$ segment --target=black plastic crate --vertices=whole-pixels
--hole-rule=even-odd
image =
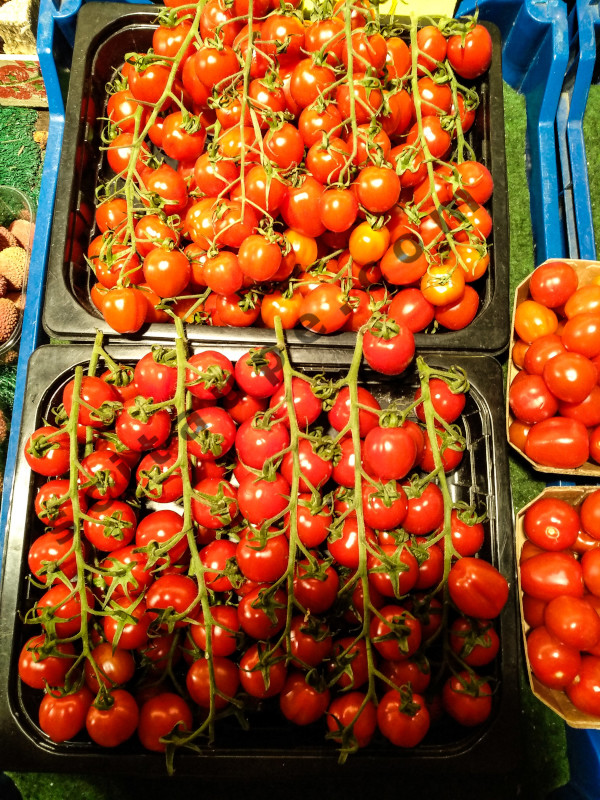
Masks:
[[[286,723],[277,710],[250,715],[250,732],[242,731],[233,719],[218,723],[215,744],[196,755],[180,751],[175,760],[177,774],[251,781],[268,774],[270,781],[318,778],[334,779],[353,787],[372,770],[389,789],[395,786],[401,769],[403,787],[414,778],[418,783],[455,777],[458,783],[477,776],[497,776],[496,792],[519,762],[519,639],[511,507],[503,413],[496,401],[503,391],[500,364],[488,357],[449,356],[437,353],[427,357],[428,363],[442,368],[456,365],[465,369],[472,385],[460,423],[468,445],[460,467],[448,476],[452,499],[487,506],[486,539],[481,555],[494,564],[508,579],[511,587],[508,603],[496,623],[501,640],[501,652],[485,672],[499,680],[489,721],[474,729],[460,727],[447,718],[414,750],[402,751],[380,738],[338,767],[336,745],[325,741],[323,726],[317,723],[306,730]],[[112,752],[80,739],[54,745],[37,727],[37,709],[42,694],[21,684],[17,672],[18,655],[24,642],[39,629],[22,623],[23,616],[41,592],[27,581],[27,554],[31,541],[44,531],[32,508],[35,494],[43,479],[31,472],[22,454],[25,440],[58,403],[63,386],[72,378],[75,366],[89,362],[90,345],[73,345],[61,347],[45,346],[36,351],[30,361],[12,503],[6,540],[0,613],[0,733],[4,745],[0,751],[0,768],[77,772],[106,772],[142,775],[165,775],[164,755],[144,752],[135,737]],[[366,369],[360,379],[385,407],[391,400],[408,401],[419,382],[415,370],[409,369],[401,379],[383,379]],[[290,349],[294,366],[309,374],[322,372],[334,380],[346,373],[335,351],[329,351],[329,363],[323,364],[321,349]],[[120,345],[108,348],[116,362],[133,364],[148,351],[148,346]],[[217,348],[234,361],[246,351],[246,347],[229,345]]]
[[[107,168],[100,147],[106,96],[105,88],[115,69],[121,66],[126,53],[144,51],[150,46],[158,8],[112,3],[87,3],[79,12],[65,124],[65,131],[57,188],[57,201],[52,231],[43,319],[44,328],[50,336],[73,341],[92,338],[96,329],[113,334],[90,299],[91,276],[83,256],[93,235],[82,219],[79,209],[86,207],[85,218],[93,214],[95,188]],[[491,172],[494,182],[494,192],[488,205],[493,221],[489,269],[476,285],[480,296],[480,308],[474,321],[462,331],[415,335],[418,349],[467,351],[496,354],[507,348],[509,337],[509,237],[500,34],[495,24],[484,23],[491,33],[493,44],[493,59],[488,73],[472,83],[481,97],[476,120],[466,137],[476,156]],[[188,324],[188,338],[198,342],[223,342],[274,343],[274,331],[261,328],[226,328]],[[338,333],[322,336],[300,328],[288,332],[288,342],[307,345],[321,341],[328,347],[352,348],[356,338],[354,333]],[[153,323],[127,339],[155,342],[173,337],[173,325]]]

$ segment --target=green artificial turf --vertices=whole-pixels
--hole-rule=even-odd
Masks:
[[[564,723],[532,695],[523,671],[521,678],[522,718],[522,734],[525,751],[524,756],[523,784],[520,795],[528,800],[545,800],[553,790],[568,783],[569,777]],[[202,781],[188,782],[178,778],[145,782],[142,789],[139,779],[96,777],[77,775],[41,775],[33,773],[8,773],[19,789],[24,800],[123,800],[163,798],[166,793],[177,794],[202,794],[207,787]],[[510,215],[510,273],[511,297],[515,287],[534,267],[534,260],[528,189],[525,168],[526,111],[524,98],[505,84],[504,91],[506,148]],[[510,474],[515,512],[540,492],[544,485],[538,473],[530,469],[521,458],[510,454]],[[226,797],[226,782],[221,785],[221,796]],[[511,536],[513,531],[505,531],[505,535]],[[3,379],[0,375],[0,392]],[[511,794],[506,800],[514,800]],[[600,136],[600,124],[597,129]],[[484,787],[482,796],[486,796]]]
[[[40,186],[42,158],[39,145],[32,139],[38,115],[35,109],[0,107],[0,185],[6,185],[19,189],[25,193],[35,209]],[[0,224],[4,224],[4,220],[0,219]]]
[[[600,259],[600,172],[597,168],[595,163],[590,163],[590,155],[600,153],[600,85],[596,84],[590,87],[583,123],[583,129],[588,165],[588,178],[589,182],[593,224],[596,242],[596,257]]]
[[[505,133],[510,224],[510,272],[511,304],[515,288],[535,268],[528,188],[525,167],[526,112],[525,98],[505,84],[504,89]],[[522,728],[526,766],[523,779],[522,796],[531,800],[543,800],[555,789],[569,782],[569,768],[566,752],[565,726],[561,719],[535,698],[531,691],[524,671],[521,673]],[[511,449],[509,455],[510,479],[515,513],[541,492],[545,485],[540,475]]]

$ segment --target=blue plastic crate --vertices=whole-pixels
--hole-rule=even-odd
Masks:
[[[558,145],[555,125],[561,91],[569,61],[569,22],[566,4],[561,0],[472,0],[463,0],[457,11],[457,16],[478,12],[481,19],[495,23],[500,29],[503,42],[503,78],[512,87],[525,96],[527,108],[527,163],[533,232],[536,251],[536,262],[540,263],[550,257],[567,256],[567,245],[561,177],[557,155]]]
[[[576,0],[574,19],[573,48],[577,56],[572,67],[572,74],[567,90],[569,101],[568,116],[566,126],[566,137],[573,202],[575,225],[574,235],[570,235],[569,252],[572,257],[596,260],[596,245],[593,225],[586,150],[583,132],[583,122],[589,91],[594,79],[597,47],[596,40],[600,33],[600,11],[597,3],[590,0]]]

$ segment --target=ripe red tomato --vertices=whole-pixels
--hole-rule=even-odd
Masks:
[[[395,427],[383,428],[378,426],[371,429],[366,435],[364,445],[364,462],[368,471],[382,481],[399,480],[405,477],[414,464],[417,454],[417,447],[415,441],[408,430],[404,427]]]
[[[102,747],[116,747],[131,738],[137,729],[139,720],[139,708],[134,698],[128,691],[121,689],[114,689],[110,694],[111,705],[103,709],[92,704],[88,709],[85,722],[87,731],[91,739]]]
[[[565,501],[558,498],[545,497],[537,500],[526,510],[523,519],[525,533],[529,540],[541,548],[552,551],[566,550],[573,545],[578,536],[580,524],[579,516],[574,507]]]
[[[186,701],[178,695],[172,692],[163,692],[146,701],[141,707],[138,728],[138,736],[143,746],[148,750],[163,753],[166,749],[166,744],[159,741],[175,730],[190,731],[193,726],[192,713]]]
[[[493,619],[499,615],[507,601],[509,589],[507,580],[493,565],[479,558],[463,557],[453,565],[448,576],[448,587],[451,599],[464,614],[479,619]]]
[[[447,679],[442,691],[442,703],[446,712],[462,725],[470,727],[481,724],[489,717],[492,707],[492,691],[489,683],[479,678],[476,674],[463,670]]]
[[[25,459],[32,470],[38,474],[46,476],[60,476],[68,471],[70,462],[69,451],[70,446],[68,433],[53,426],[47,425],[39,428],[30,435],[25,443],[24,452]]]
[[[212,706],[217,709],[222,709],[229,705],[230,699],[234,697],[239,687],[239,672],[235,663],[227,657],[213,655],[211,662],[204,658],[200,658],[192,663],[186,675],[186,686],[192,700],[202,708],[208,709]],[[212,666],[212,680],[210,672]]]
[[[86,715],[93,700],[93,695],[85,685],[69,694],[62,695],[51,688],[47,690],[40,704],[39,711],[39,723],[42,730],[53,741],[59,743],[73,739],[85,726]]]
[[[379,609],[377,616],[373,616],[369,631],[371,640],[382,657],[391,661],[403,660],[413,655],[418,649],[421,643],[422,633],[421,624],[412,614],[402,607],[397,605],[386,605]]]
[[[555,597],[562,594],[578,597],[582,597],[584,592],[583,574],[581,565],[568,550],[557,552],[543,552],[533,556],[521,564],[521,585],[523,591],[534,597],[548,602]]]
[[[577,708],[585,713],[597,716],[600,714],[600,703],[598,698],[600,697],[600,657],[589,655],[584,655],[581,659],[581,665],[571,684],[567,685],[565,690],[569,699]]]
[[[288,539],[285,534],[274,531],[268,532],[267,537],[262,538],[257,530],[246,528],[241,534],[236,550],[236,559],[241,573],[248,579],[252,581],[269,583],[277,580],[285,574],[288,564],[289,548]]]
[[[539,464],[560,469],[575,469],[585,463],[589,457],[589,439],[586,427],[583,423],[577,420],[563,417],[552,417],[538,422],[531,427],[527,435],[525,446],[525,454],[534,461]]]
[[[572,353],[567,352],[558,354],[546,362],[543,371],[543,378],[550,391],[560,400],[570,403],[580,403],[588,396],[598,379],[598,370],[592,361],[579,353]]]
[[[303,559],[297,563],[293,586],[294,590],[294,596],[302,608],[319,615],[331,608],[337,598],[337,594],[339,587],[339,576],[333,567],[320,560],[315,565]]]
[[[542,625],[531,630],[527,637],[527,656],[532,672],[543,684],[551,689],[563,689],[571,683],[579,671],[581,664],[581,657],[577,649],[558,640],[548,629]]]
[[[377,722],[379,729],[384,736],[396,746],[409,748],[414,747],[420,743],[428,732],[430,724],[430,715],[423,697],[412,691],[389,689],[380,700],[377,709]]]
[[[326,720],[329,731],[336,734],[352,724],[352,731],[351,736],[359,748],[366,747],[371,740],[375,732],[377,724],[377,713],[372,701],[367,699],[364,693],[357,691],[351,691],[337,697],[330,704]],[[339,741],[340,737],[335,734],[334,739]]]
[[[463,36],[459,35],[449,36],[447,43],[447,58],[455,72],[460,76],[467,79],[474,79],[486,72],[490,65],[492,58],[492,41],[489,31],[482,24],[477,24]]]
[[[600,618],[594,608],[585,598],[566,595],[561,595],[551,599],[546,606],[544,617],[545,625],[549,632],[565,644],[577,650],[588,651],[594,647],[600,640]]]
[[[385,375],[397,375],[402,373],[413,359],[415,350],[414,335],[404,324],[389,320],[384,330],[370,329],[365,332],[363,339],[363,356],[371,368]]]
[[[459,616],[452,624],[450,628],[449,642],[452,649],[468,666],[483,666],[490,663],[497,655],[500,645],[500,639],[491,621],[482,619],[470,620]]]
[[[572,266],[566,262],[558,260],[551,260],[541,265],[532,273],[529,285],[529,292],[533,300],[549,308],[558,308],[564,305],[572,294],[576,291],[578,284],[578,277]]]
[[[600,491],[596,490],[586,495],[579,509],[579,514],[581,519],[581,523],[585,531],[595,539],[600,539]]]
[[[274,652],[265,659],[265,650],[270,648],[260,642],[249,647],[240,660],[239,666],[240,674],[240,682],[243,688],[251,697],[264,698],[276,696],[283,690],[287,676],[287,668],[285,662],[285,655],[280,648],[275,648]]]
[[[18,671],[20,679],[29,686],[36,689],[43,689],[47,686],[54,687],[62,686],[66,675],[73,663],[75,656],[75,647],[69,642],[51,644],[49,638],[43,633],[32,637],[25,643],[19,656]]]
[[[558,401],[541,376],[534,374],[530,375],[520,371],[510,384],[509,391],[509,403],[511,411],[518,420],[530,425],[554,417],[558,410]]]
[[[298,725],[308,725],[314,722],[324,715],[330,703],[330,690],[326,687],[314,686],[307,682],[304,672],[295,671],[289,673],[279,696],[279,706],[284,717]]]

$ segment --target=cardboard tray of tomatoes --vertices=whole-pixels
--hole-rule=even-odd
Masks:
[[[437,353],[427,356],[427,364],[441,368],[457,365],[466,371],[471,387],[459,422],[468,443],[460,466],[448,476],[451,499],[486,508],[485,541],[478,555],[493,564],[507,578],[511,588],[507,604],[496,622],[501,644],[499,655],[484,669],[494,685],[492,712],[485,722],[473,728],[462,727],[445,715],[431,731],[427,739],[414,749],[395,748],[382,738],[348,758],[344,766],[336,766],[338,755],[335,744],[324,740],[322,728],[315,730],[316,722],[304,728],[288,724],[267,701],[259,713],[250,713],[250,731],[244,731],[232,717],[219,721],[214,745],[202,745],[199,753],[177,752],[176,775],[228,776],[228,780],[259,778],[268,768],[269,780],[317,777],[333,769],[343,784],[353,785],[375,766],[379,780],[396,782],[399,768],[420,775],[425,768],[429,780],[484,775],[503,776],[519,763],[519,671],[520,657],[512,517],[504,423],[497,399],[503,390],[500,364],[488,357],[449,356]],[[33,509],[36,492],[45,479],[32,473],[22,452],[28,436],[50,416],[77,365],[88,366],[91,349],[88,344],[40,347],[30,359],[9,523],[6,534],[0,616],[0,732],[3,741],[0,763],[3,768],[53,771],[129,773],[139,775],[165,775],[164,755],[144,751],[135,737],[113,750],[103,749],[80,736],[58,745],[43,734],[37,722],[41,692],[28,688],[18,679],[19,652],[32,631],[22,620],[42,592],[28,581],[27,555],[31,544],[44,530]],[[409,402],[419,381],[415,371],[410,367],[402,378],[384,379],[367,369],[360,374],[360,383],[370,390],[383,407],[393,400]],[[324,371],[328,379],[345,374],[345,366],[321,363],[321,349],[290,348],[293,366],[309,376]],[[107,349],[118,363],[133,365],[150,350],[147,346],[119,344]],[[248,348],[232,344],[219,346],[218,350],[235,362]]]
[[[93,330],[113,333],[94,304],[90,292],[95,278],[85,260],[88,245],[98,232],[94,225],[95,192],[99,184],[113,174],[106,162],[106,143],[100,138],[108,116],[106,86],[129,52],[146,52],[151,44],[158,9],[109,3],[84,5],[79,15],[66,112],[65,133],[58,178],[57,201],[50,242],[48,271],[42,324],[50,336],[73,341],[91,338]],[[485,274],[471,285],[479,297],[479,308],[473,321],[461,330],[449,330],[441,327],[434,333],[415,333],[416,343],[419,349],[467,351],[495,354],[505,350],[509,339],[509,242],[500,37],[498,29],[492,24],[482,23],[490,31],[493,50],[490,68],[483,76],[465,82],[480,95],[475,122],[464,137],[475,157],[490,171],[494,186],[492,197],[486,205],[492,218],[492,231],[488,239],[490,263]],[[210,325],[189,323],[187,336],[191,341],[220,342],[231,337],[231,330]],[[274,342],[274,331],[258,326],[260,318],[252,326],[235,328],[235,340],[254,344]],[[172,324],[154,322],[143,326],[134,334],[127,334],[128,339],[154,341],[172,338]],[[297,326],[288,333],[288,342],[306,345],[320,341],[322,335]],[[353,332],[335,332],[325,336],[328,346],[351,349],[357,337]]]

